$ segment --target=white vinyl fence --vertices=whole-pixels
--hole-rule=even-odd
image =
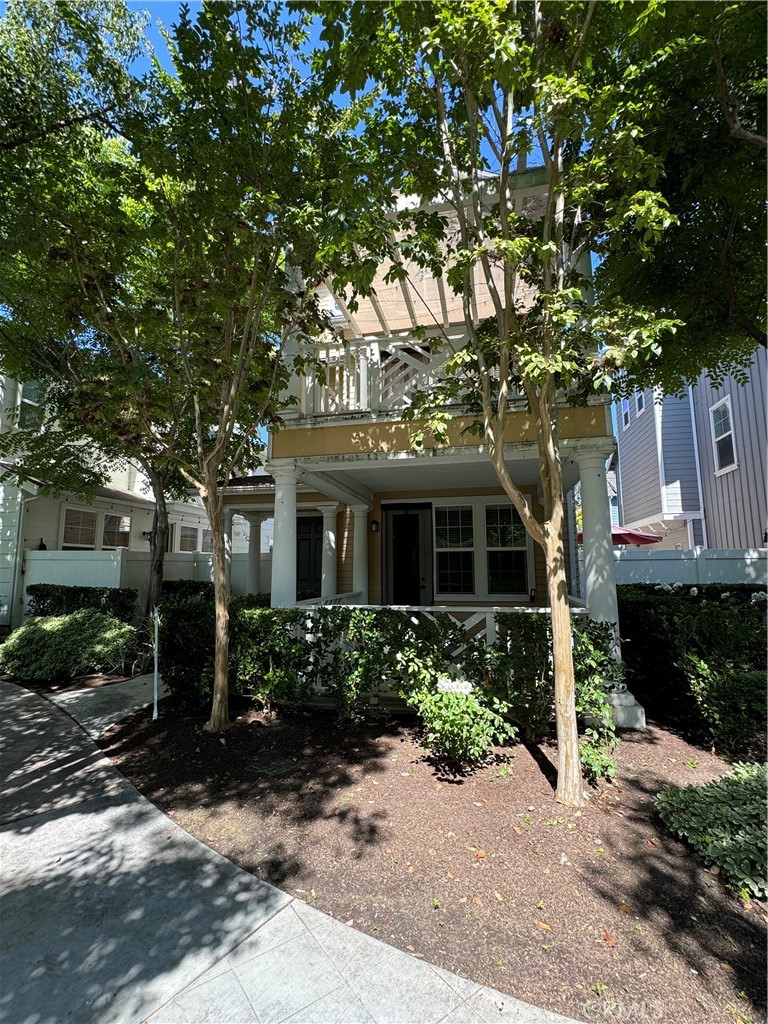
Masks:
[[[27,608],[26,588],[32,584],[43,583],[76,586],[111,587],[124,587],[136,589],[139,595],[138,609],[143,609],[147,596],[149,580],[150,552],[120,549],[115,551],[26,551],[24,557],[25,613]],[[212,559],[210,554],[177,552],[165,554],[165,578],[169,580],[191,579],[198,580],[212,580]],[[239,595],[247,594],[247,553],[237,553],[232,556],[231,577],[232,594]],[[262,579],[269,580],[271,576],[271,554],[262,553]]]
[[[635,549],[631,548],[614,551],[616,584],[646,583],[719,584],[752,584],[765,586],[768,582],[768,549],[705,549],[701,547],[689,550],[672,550],[656,551],[650,548]]]

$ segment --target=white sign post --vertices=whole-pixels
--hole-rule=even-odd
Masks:
[[[153,693],[153,712],[152,719],[157,721],[158,715],[158,683],[159,679],[158,670],[158,645],[159,623],[159,608],[155,606],[153,615],[154,621],[154,670]]]

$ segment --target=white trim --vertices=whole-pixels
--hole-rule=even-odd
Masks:
[[[620,416],[622,424],[622,432],[628,430],[631,424],[630,402],[628,398],[620,398]]]
[[[737,453],[737,448],[730,395],[727,395],[709,407],[709,420],[715,470],[714,475],[717,477],[733,471],[739,468]],[[713,413],[723,405],[727,406],[730,430],[719,438],[715,438]],[[719,467],[717,441],[726,438],[730,433],[734,461],[723,467]]]
[[[654,424],[657,455],[657,466],[660,492],[661,514],[665,516],[669,515],[666,488],[663,451],[663,404],[664,398],[661,389],[657,387],[654,394]]]
[[[697,491],[699,499],[699,509],[704,509],[701,475],[700,454],[694,402],[693,397],[693,387],[689,385],[688,392],[695,466],[697,485]],[[708,547],[706,520],[702,510],[700,518],[702,533],[703,547]]]
[[[638,418],[646,411],[646,402],[644,390],[640,390],[635,393],[636,418]],[[640,404],[642,398],[642,408]]]

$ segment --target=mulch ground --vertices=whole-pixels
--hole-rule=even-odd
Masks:
[[[557,805],[552,790],[554,748],[508,748],[492,763],[465,777],[447,776],[425,758],[416,729],[406,720],[343,726],[323,712],[287,714],[269,720],[250,709],[222,739],[201,732],[202,719],[179,716],[167,704],[155,724],[143,712],[106,733],[100,743],[122,772],[174,821],[237,864],[350,925],[435,964],[538,1005],[581,1019],[664,1021],[676,1024],[757,1023],[765,1018],[765,907],[755,902],[745,905],[683,845],[668,835],[651,807],[654,794],[668,784],[704,783],[724,773],[724,762],[654,724],[643,734],[627,734],[620,747],[618,780],[595,790],[581,811]]]

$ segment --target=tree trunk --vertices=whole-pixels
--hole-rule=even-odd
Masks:
[[[205,502],[212,534],[212,553],[215,606],[215,635],[214,680],[211,716],[205,727],[206,731],[216,733],[224,731],[229,727],[228,700],[229,612],[229,583],[227,571],[226,546],[222,498],[214,480],[207,482],[207,495]]]
[[[169,532],[168,509],[165,494],[165,475],[145,466],[146,471],[151,483],[155,504],[150,541],[150,573],[146,612],[148,616],[161,602],[164,577],[164,562],[168,541]]]
[[[583,800],[583,786],[575,705],[575,684],[572,645],[571,616],[568,599],[563,540],[562,536],[564,520],[562,513],[562,497],[555,497],[559,507],[547,525],[547,536],[544,551],[545,555],[551,619],[553,662],[555,685],[555,707],[558,750],[558,776],[556,794],[557,801],[570,806],[580,806]]]

